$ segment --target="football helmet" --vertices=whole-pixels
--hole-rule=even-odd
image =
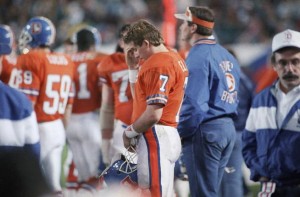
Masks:
[[[56,30],[53,24],[49,19],[45,17],[40,16],[38,17],[34,17],[30,19],[22,30],[20,35],[18,41],[19,50],[22,51],[26,48],[30,47],[31,48],[35,48],[41,46],[51,46],[54,42],[56,34]]]
[[[95,27],[91,26],[85,26],[79,29],[74,33],[73,34],[71,38],[71,40],[73,43],[77,43],[77,33],[81,31],[82,30],[86,30],[90,31],[93,35],[95,41],[94,45],[98,51],[101,44],[102,40],[100,32]]]
[[[2,55],[6,54],[10,54],[12,51],[13,40],[14,38],[13,33],[10,27],[6,25],[0,25],[0,54]]]
[[[85,29],[89,30],[93,33],[95,40],[95,46],[98,47],[101,45],[102,40],[100,32],[97,30],[97,28],[91,26],[87,26]]]
[[[122,154],[120,159],[113,162],[110,166],[106,168],[100,176],[103,180],[107,187],[115,186],[120,184],[123,185],[133,187],[137,187],[138,183],[137,178],[137,165],[134,161],[136,156],[136,153],[130,153],[128,152],[124,155]]]

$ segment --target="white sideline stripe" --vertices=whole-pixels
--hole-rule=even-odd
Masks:
[[[33,113],[28,117],[24,119],[15,121],[6,119],[0,119],[0,126],[1,124],[0,133],[0,146],[22,146],[26,144],[34,144],[38,142],[39,140],[39,136],[35,113]]]

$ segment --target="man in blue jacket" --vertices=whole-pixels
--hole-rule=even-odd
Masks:
[[[251,174],[251,180],[261,182],[262,188],[259,196],[273,196],[287,197],[300,196],[300,156],[299,152],[300,146],[300,32],[294,31],[289,29],[275,35],[272,42],[272,53],[271,61],[274,69],[278,75],[278,80],[270,87],[265,89],[256,96],[253,101],[243,134],[243,155],[246,165],[250,168]]]
[[[234,145],[236,132],[232,118],[236,115],[238,101],[237,97],[239,85],[240,71],[239,65],[236,59],[224,48],[218,44],[212,34],[215,20],[213,12],[208,7],[188,7],[185,14],[175,14],[176,18],[183,20],[180,30],[180,38],[190,43],[192,47],[189,52],[186,62],[189,72],[188,81],[180,115],[178,130],[182,139],[183,147],[183,158],[186,166],[190,184],[191,197],[217,197],[220,184],[224,171]]]

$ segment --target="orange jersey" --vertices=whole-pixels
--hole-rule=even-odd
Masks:
[[[71,58],[75,64],[74,74],[75,94],[73,106],[72,113],[83,113],[93,111],[99,108],[101,104],[101,85],[98,81],[97,65],[106,55],[102,54],[98,54],[91,52],[79,52],[72,55]]]
[[[13,56],[9,55],[4,55],[0,64],[2,64],[2,71],[0,76],[0,80],[11,87],[18,88],[21,79],[20,76],[21,72],[20,69],[18,69],[16,64],[17,60],[17,58]]]
[[[99,76],[101,81],[109,86],[113,89],[114,95],[114,100],[115,118],[118,119],[127,124],[130,124],[131,122],[132,107],[133,103],[130,88],[128,72],[128,67],[125,61],[125,57],[123,53],[114,53],[106,58],[98,67]]]
[[[176,127],[178,122],[178,116],[184,94],[184,89],[187,82],[188,71],[183,59],[179,55],[177,52],[169,51],[171,52],[165,52],[157,53],[153,55],[144,62],[140,70],[138,75],[138,79],[135,85],[134,105],[133,116],[133,121],[137,120],[142,114],[146,109],[147,105],[157,104],[164,105],[161,119],[159,120],[159,124]]]
[[[47,122],[62,118],[67,104],[72,102],[72,90],[71,92],[73,77],[73,70],[74,64],[68,57],[63,54],[53,53],[39,49],[35,49],[18,57],[17,65],[22,69],[22,81],[19,88],[35,103],[35,110],[38,122]]]

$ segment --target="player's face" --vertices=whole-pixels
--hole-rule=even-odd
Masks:
[[[278,74],[281,86],[285,92],[287,92],[297,86],[300,85],[300,50],[298,49],[289,49],[279,53],[277,51],[275,54],[275,62],[274,69],[277,73]]]
[[[189,24],[188,23],[187,21],[183,21],[180,27],[180,39],[184,41],[188,41],[190,40],[192,35],[191,31],[191,27],[187,25]]]
[[[137,46],[136,49],[135,53],[137,57],[139,57],[140,60],[144,60],[148,59],[151,55],[150,48],[150,43],[146,40],[144,40],[141,46]]]
[[[131,43],[125,44],[124,42],[124,51],[126,62],[129,67],[129,68],[134,69],[134,67],[138,64],[139,60],[139,59],[136,55],[136,53],[135,55],[137,49],[136,48],[132,41]]]
[[[149,58],[150,56],[149,47],[149,42],[145,40],[142,44],[141,46],[134,45],[133,42],[132,42],[128,44],[124,44],[124,46],[125,52],[130,53],[132,53],[135,58],[139,60],[145,60]]]

